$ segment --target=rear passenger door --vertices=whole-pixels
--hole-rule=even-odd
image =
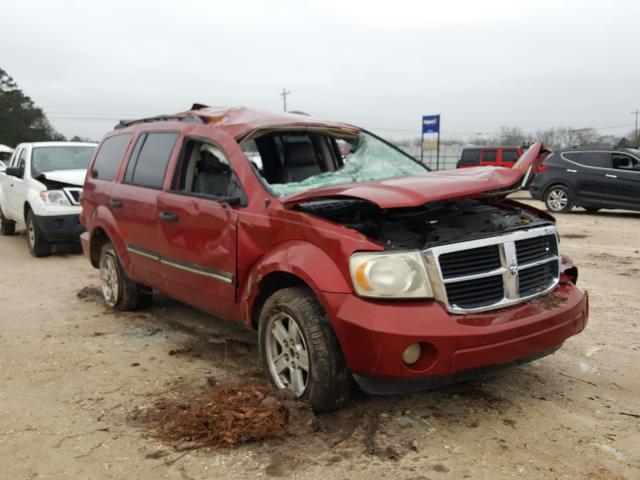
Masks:
[[[162,191],[167,166],[177,144],[179,133],[174,131],[152,131],[140,133],[127,163],[122,181],[115,184],[111,192],[110,207],[123,236],[131,261],[133,277],[144,284],[164,290],[163,270],[160,259],[163,244],[159,225],[158,198]]]
[[[610,199],[610,192],[608,183],[605,175],[606,169],[609,165],[609,152],[603,151],[584,151],[582,152],[567,152],[562,154],[563,159],[568,160],[566,170],[568,179],[569,179],[577,195],[577,204],[588,206],[603,206],[608,204]]]
[[[611,169],[605,175],[611,186],[615,185],[613,194],[621,208],[640,209],[640,160],[634,156],[623,152],[615,152],[611,154]]]
[[[481,155],[480,164],[486,166],[495,166],[497,163],[497,149],[481,149]]]
[[[519,150],[515,148],[509,149],[501,149],[501,156],[500,165],[509,168],[511,168],[516,161],[517,161],[520,156]]]
[[[158,198],[159,236],[164,273],[169,284],[169,293],[184,301],[229,319],[238,319],[238,314],[235,299],[237,276],[237,227],[239,211],[245,203],[246,199],[230,163],[228,153],[215,141],[218,132],[209,132],[209,138],[184,137],[170,188]]]

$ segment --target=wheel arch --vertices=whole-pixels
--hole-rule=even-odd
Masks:
[[[247,275],[240,293],[239,300],[243,306],[242,317],[243,323],[256,329],[256,323],[260,310],[269,296],[279,289],[294,286],[303,286],[310,289],[324,306],[322,291],[330,292],[351,293],[351,288],[345,276],[333,259],[321,249],[315,245],[305,241],[289,241],[275,247],[264,255],[251,268]]]

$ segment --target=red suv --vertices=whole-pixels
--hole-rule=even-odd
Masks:
[[[499,166],[511,168],[523,153],[522,147],[485,147],[481,148],[463,148],[461,156],[457,164],[457,168],[477,166]]]
[[[508,193],[520,188],[532,169],[549,154],[539,143],[533,146],[512,169],[496,167],[431,172],[396,147],[358,127],[291,114],[270,114],[244,108],[221,109],[196,106],[176,115],[122,123],[104,138],[90,167],[84,188],[82,221],[88,230],[81,237],[85,253],[100,271],[104,300],[113,308],[127,311],[149,303],[153,289],[258,331],[261,359],[272,383],[310,401],[316,411],[336,409],[348,399],[354,379],[367,392],[384,394],[422,390],[544,356],[585,327],[588,313],[587,295],[575,286],[578,271],[559,251],[553,216],[505,198]]]

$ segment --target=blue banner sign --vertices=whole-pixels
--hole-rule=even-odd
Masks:
[[[440,125],[440,115],[431,115],[427,116],[422,116],[422,134],[429,133],[439,133]]]

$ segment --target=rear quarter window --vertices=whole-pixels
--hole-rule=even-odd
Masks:
[[[120,134],[108,138],[101,143],[92,168],[92,178],[108,181],[112,181],[114,179],[124,153],[131,138],[132,134]]]
[[[156,132],[141,135],[136,143],[136,146],[127,166],[125,178],[125,183],[151,188],[158,189],[162,188],[167,167],[177,140],[178,132]]]
[[[582,165],[590,167],[609,168],[610,164],[610,152],[585,152],[580,152],[564,153],[563,155],[565,158],[578,163]]]
[[[508,149],[510,150],[503,150],[502,153],[502,161],[505,162],[513,162],[517,161],[520,155],[519,154],[517,150],[513,149]]]

